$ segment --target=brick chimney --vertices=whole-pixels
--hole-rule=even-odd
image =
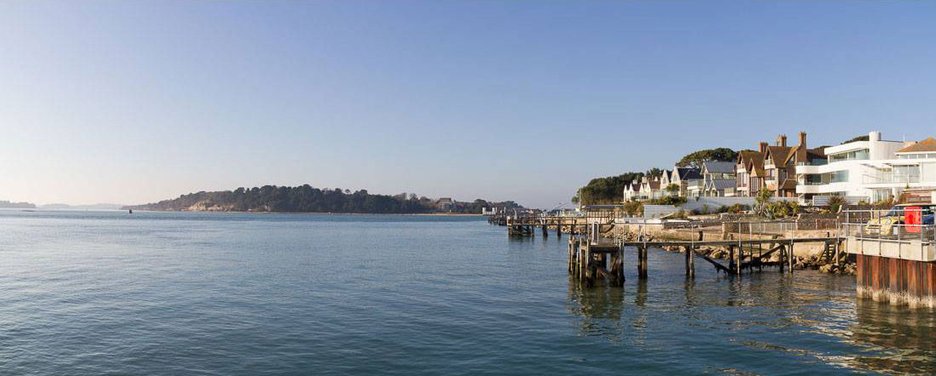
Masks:
[[[777,146],[786,147],[787,145],[787,136],[784,134],[782,134],[778,136],[777,141]]]
[[[762,153],[766,153],[768,145],[768,143],[766,142],[760,142],[759,147],[759,152]]]
[[[801,147],[801,149],[806,149],[806,139],[807,135],[805,131],[801,131],[799,134],[799,144]]]

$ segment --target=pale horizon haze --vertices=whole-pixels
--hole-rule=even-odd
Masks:
[[[711,147],[751,148],[784,132],[795,145],[798,131],[807,131],[810,146],[831,145],[877,130],[890,140],[919,140],[936,134],[936,2],[838,2],[551,1],[309,1],[3,1],[0,12],[0,200],[77,204],[109,203],[139,204],[174,198],[185,193],[267,185],[309,185],[392,194],[404,192],[463,200],[514,200],[531,207],[549,208],[565,202],[590,178],[671,166],[685,153]]]

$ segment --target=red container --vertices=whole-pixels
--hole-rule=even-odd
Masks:
[[[904,208],[904,221],[906,225],[906,232],[911,233],[918,233],[921,231],[922,219],[922,211],[920,206],[909,206]]]

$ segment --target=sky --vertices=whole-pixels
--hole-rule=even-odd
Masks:
[[[936,2],[908,1],[458,1],[0,1],[0,199],[44,204],[147,203],[194,192],[266,185],[309,185],[392,194],[411,191],[424,196],[517,201],[528,206],[548,208],[566,202],[590,178],[670,166],[687,152],[712,147],[751,148],[784,132],[793,141],[799,131],[807,131],[810,145],[834,144],[876,129],[892,140],[918,140],[936,133]]]

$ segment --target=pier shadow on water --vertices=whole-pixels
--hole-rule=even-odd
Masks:
[[[936,374],[936,311],[925,309],[914,309],[861,299],[856,300],[856,322],[850,326],[851,339],[855,344],[870,350],[867,354],[858,354],[846,362],[853,368],[878,372],[891,373]]]
[[[898,307],[856,298],[854,277],[837,276],[808,271],[797,271],[792,275],[771,271],[734,276],[715,273],[712,269],[698,268],[696,278],[686,278],[682,269],[682,255],[659,252],[650,255],[651,273],[649,279],[639,279],[630,272],[623,287],[613,287],[603,283],[588,288],[574,278],[569,277],[566,309],[572,318],[573,327],[579,336],[592,338],[605,346],[605,350],[628,356],[633,353],[679,351],[683,356],[679,367],[695,371],[762,374],[803,372],[801,366],[808,363],[815,374],[845,374],[855,372],[910,374],[936,374],[936,311]],[[654,367],[661,361],[648,358],[634,358],[638,362],[645,361],[647,367]],[[771,358],[786,359],[773,365],[762,360]]]
[[[569,297],[568,306],[570,313],[581,318],[579,325],[579,331],[581,335],[590,336],[605,336],[613,340],[619,338],[624,328],[622,324],[622,317],[625,304],[624,300],[625,288],[621,287],[610,287],[606,286],[586,287],[577,279],[569,277],[568,290]]]

